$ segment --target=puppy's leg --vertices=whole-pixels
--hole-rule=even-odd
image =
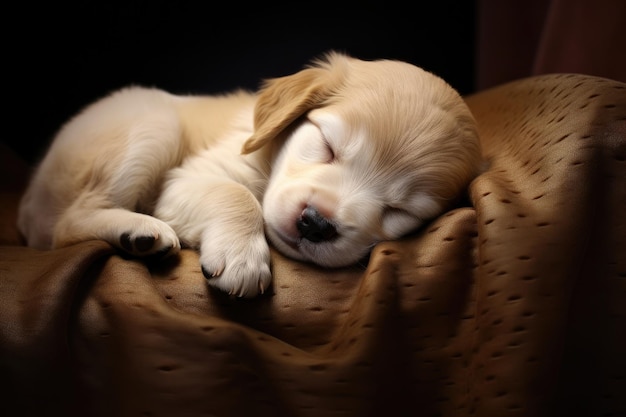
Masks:
[[[116,207],[107,203],[106,198],[103,194],[95,193],[85,193],[70,206],[61,216],[54,229],[54,247],[67,246],[77,242],[94,239],[104,240],[132,255],[139,256],[146,256],[151,255],[164,256],[176,253],[180,250],[180,243],[173,229],[162,221],[151,216]]]
[[[180,115],[175,103],[177,99],[162,91],[134,87],[121,90],[90,105],[63,126],[37,170],[21,203],[19,225],[29,244],[43,249],[63,246],[91,239],[102,239],[133,255],[149,255],[176,252],[180,247],[179,241],[171,228],[161,221],[141,213],[151,212],[166,173],[181,162],[187,147],[182,139],[183,129],[180,123]]]
[[[271,280],[269,247],[264,234],[264,226],[261,205],[249,190],[243,185],[222,177],[207,175],[203,177],[178,175],[168,181],[155,209],[155,216],[171,225],[182,241],[192,247],[199,248],[202,270],[209,284],[229,293],[242,297],[253,297],[265,291]]]

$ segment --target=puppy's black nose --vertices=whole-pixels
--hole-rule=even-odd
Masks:
[[[331,240],[337,236],[337,231],[334,225],[326,218],[320,214],[316,208],[310,206],[306,206],[296,224],[298,230],[303,238],[315,243]]]

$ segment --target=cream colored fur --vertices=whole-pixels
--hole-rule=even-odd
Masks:
[[[333,52],[297,73],[267,81],[258,93],[239,91],[219,96],[176,96],[160,90],[137,87],[122,89],[88,106],[61,129],[38,168],[21,202],[18,225],[30,246],[43,249],[57,248],[92,239],[102,239],[134,256],[174,255],[183,245],[199,250],[201,267],[210,285],[239,296],[251,297],[263,292],[271,282],[269,241],[286,256],[328,267],[348,266],[362,259],[378,241],[400,238],[442,212],[460,194],[478,171],[481,157],[474,121],[462,98],[445,81],[408,63],[387,60],[364,61]]]

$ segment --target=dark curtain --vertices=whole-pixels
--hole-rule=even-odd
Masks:
[[[626,3],[622,0],[477,0],[477,23],[476,91],[526,76],[560,72],[579,73],[604,77],[626,82]]]

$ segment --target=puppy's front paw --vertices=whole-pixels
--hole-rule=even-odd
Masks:
[[[208,284],[232,295],[251,298],[263,293],[269,286],[271,281],[270,260],[270,251],[265,236],[261,234],[250,239],[236,238],[231,240],[213,239],[202,244],[200,260],[203,274],[207,279]]]
[[[177,253],[180,249],[180,242],[174,231],[166,224],[157,219],[150,218],[151,221],[145,221],[137,225],[130,231],[122,233],[119,238],[119,246],[131,255],[144,257],[147,256],[165,257]]]

